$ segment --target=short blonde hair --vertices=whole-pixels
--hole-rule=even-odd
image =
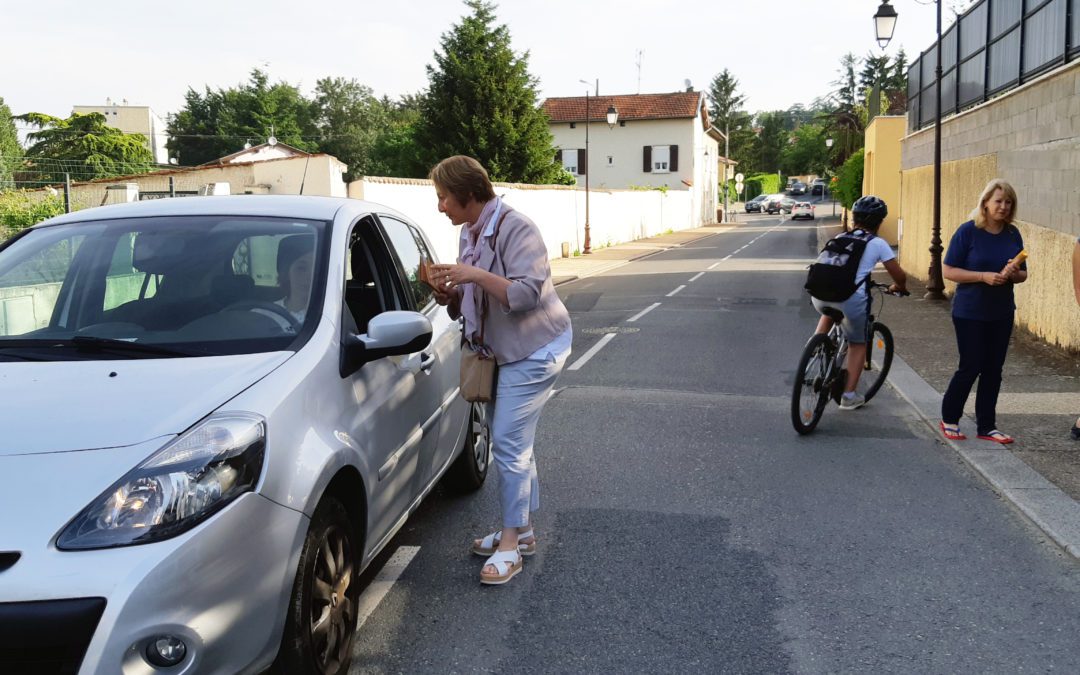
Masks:
[[[977,228],[984,229],[987,224],[987,220],[985,212],[985,207],[986,203],[998,189],[1002,190],[1006,198],[1012,202],[1012,206],[1009,217],[1009,223],[1015,220],[1018,210],[1017,194],[1013,187],[1003,179],[995,178],[988,183],[982,192],[976,207],[972,212],[970,216]]]
[[[438,189],[448,193],[463,205],[469,204],[470,197],[478,202],[486,202],[495,198],[495,193],[487,172],[481,164],[474,158],[462,155],[456,155],[444,159],[431,169],[429,176]]]

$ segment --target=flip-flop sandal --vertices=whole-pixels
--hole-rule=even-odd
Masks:
[[[976,437],[979,439],[993,441],[1002,444],[1010,444],[1014,442],[1013,438],[995,429],[985,434],[981,434]]]
[[[939,426],[944,437],[950,440],[966,440],[968,437],[959,431],[959,425],[947,424],[943,422],[939,422]]]
[[[481,584],[490,585],[501,585],[506,583],[521,571],[523,567],[523,559],[520,553],[516,551],[498,551],[484,562],[484,567],[493,566],[497,571],[497,575],[485,575],[482,568],[480,579]]]
[[[501,540],[501,530],[490,534],[481,539],[478,545],[474,540],[471,550],[473,554],[481,556],[489,556],[495,553]],[[536,553],[536,540],[531,528],[525,532],[518,534],[518,551],[524,556],[530,556]],[[527,539],[533,537],[533,541],[526,544],[521,542],[522,539]]]

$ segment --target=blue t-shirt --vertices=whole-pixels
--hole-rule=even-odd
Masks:
[[[960,226],[951,239],[943,261],[946,265],[976,272],[998,272],[1025,247],[1019,229],[1009,223],[998,235],[976,227],[973,221],[968,221]],[[995,320],[1011,319],[1015,308],[1012,282],[996,287],[981,282],[957,284],[952,310],[953,316],[958,318],[990,321]],[[1026,270],[1026,262],[1020,268]]]

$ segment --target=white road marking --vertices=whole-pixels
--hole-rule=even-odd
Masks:
[[[671,297],[678,293],[686,287],[686,285],[681,285],[666,295],[666,297]]]
[[[707,268],[708,270],[712,270],[720,264],[720,260]],[[730,256],[730,255],[726,257],[722,260],[727,260]]]
[[[616,333],[607,333],[591,348],[578,360],[568,367],[568,370],[575,371],[581,368],[597,353],[609,342],[616,336]]]
[[[705,272],[701,272],[696,275],[690,279],[688,283],[692,282],[696,280],[705,274]]]
[[[357,628],[359,629],[374,612],[379,604],[421,548],[414,546],[401,546],[394,553],[360,596],[358,600],[358,621]]]
[[[649,312],[662,304],[658,302],[648,307],[632,317],[627,320],[627,322],[635,322]]]

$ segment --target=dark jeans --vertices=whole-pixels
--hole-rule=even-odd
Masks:
[[[963,412],[964,406],[976,379],[978,383],[976,394],[976,415],[978,434],[984,435],[996,428],[996,405],[1002,379],[1002,369],[1006,357],[1013,324],[1012,318],[1003,320],[987,321],[953,318],[960,360],[958,369],[954,374],[946,391],[942,403],[942,420],[949,425],[958,423]]]

